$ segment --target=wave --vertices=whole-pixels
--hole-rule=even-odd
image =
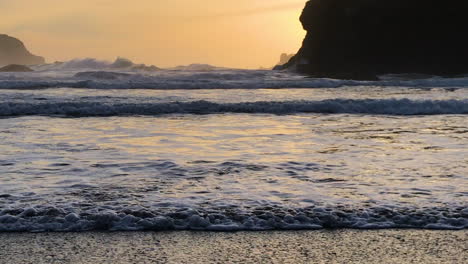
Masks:
[[[63,62],[58,62],[47,64],[32,66],[33,69],[37,71],[69,71],[92,70],[122,70],[145,71],[156,71],[160,69],[153,65],[148,66],[144,64],[136,64],[130,60],[122,57],[118,57],[114,62],[99,60],[94,58],[74,59],[69,61]]]
[[[47,64],[38,65],[32,66],[34,70],[43,71],[45,70],[49,71],[54,70],[54,71],[87,70],[107,70],[130,69],[134,68],[139,69],[145,68],[155,70],[159,70],[161,69],[153,65],[147,66],[144,64],[138,64],[126,58],[122,57],[117,57],[114,62],[104,60],[100,60],[95,58],[78,58],[63,62],[58,62]],[[208,64],[195,64],[175,66],[175,67],[167,68],[167,70],[176,71],[198,71],[202,72],[207,71],[213,71],[230,69],[231,68],[219,67]]]
[[[172,68],[168,68],[171,70],[190,71],[213,71],[226,69],[228,68],[213,66],[214,65],[204,64],[191,64],[189,65],[185,65],[177,66]]]
[[[57,69],[65,70],[84,69],[101,69],[110,67],[111,63],[91,58],[87,58],[83,59],[76,59],[62,63],[56,63],[51,65],[51,66],[56,68]]]
[[[132,74],[126,73],[117,72],[99,71],[92,71],[88,72],[80,72],[75,74],[74,76],[78,78],[91,78],[95,79],[112,80],[127,78],[132,76]]]
[[[435,229],[445,229],[458,230],[468,228],[468,208],[427,208],[421,209],[374,207],[362,209],[314,207],[296,209],[275,207],[256,208],[251,211],[243,211],[238,208],[215,208],[207,210],[201,209],[173,209],[165,212],[161,209],[153,211],[146,208],[128,208],[114,209],[104,208],[79,212],[79,210],[63,209],[54,207],[40,206],[33,208],[27,208],[5,209],[0,212],[0,232],[24,231],[29,232],[62,231],[83,231],[100,230],[123,231],[164,230],[205,230],[209,231],[274,230],[316,229],[329,228],[333,229],[344,228],[367,229],[402,228]]]
[[[97,71],[95,72],[79,72],[68,78],[55,79],[51,78],[40,78],[22,79],[17,76],[11,75],[7,76],[0,80],[0,89],[37,89],[60,88],[101,89],[152,89],[156,90],[197,89],[296,89],[353,87],[359,86],[372,87],[403,87],[426,88],[446,88],[455,89],[468,87],[468,78],[445,79],[437,78],[433,79],[415,80],[358,81],[348,80],[322,79],[307,78],[295,76],[291,78],[270,76],[266,73],[244,73],[240,72],[236,73],[231,72],[222,74],[218,72],[214,73],[191,73],[183,72],[178,75],[170,76],[169,71],[160,71],[164,73],[157,76],[126,73],[115,73],[107,71]],[[115,76],[111,78],[107,77]]]
[[[461,76],[450,78],[417,74],[402,74],[381,76],[379,81],[368,81],[342,80],[323,78],[309,78],[303,75],[287,71],[257,70],[234,69],[218,67],[205,64],[195,64],[163,69],[153,65],[137,64],[127,59],[119,57],[113,62],[99,60],[91,58],[83,59],[77,59],[65,62],[34,66],[35,72],[27,73],[0,73],[0,89],[30,89],[63,88],[110,89],[241,89],[278,89],[301,88],[335,88],[347,86],[379,86],[429,88],[438,87],[454,89],[461,88],[468,88],[468,76]]]
[[[50,102],[44,101],[28,103],[21,102],[15,103],[4,102],[0,104],[0,116],[6,117],[13,116],[26,116],[37,115],[50,116],[83,117],[141,115],[154,116],[168,114],[212,114],[235,113],[268,114],[278,114],[282,115],[302,113],[347,114],[399,115],[423,115],[468,114],[468,100],[420,100],[398,99],[366,99],[362,100],[344,99],[330,99],[319,101],[266,101],[235,103],[218,103],[206,101],[153,103],[143,103],[139,104],[131,103],[86,102]]]

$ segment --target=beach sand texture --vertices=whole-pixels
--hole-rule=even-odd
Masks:
[[[145,263],[380,263],[468,263],[468,234],[467,230],[457,231],[396,230],[361,231],[357,230],[340,230],[338,231],[300,231],[278,232],[247,232],[227,233],[205,232],[131,232],[102,233],[98,232],[76,233],[0,233],[0,264],[29,263]]]

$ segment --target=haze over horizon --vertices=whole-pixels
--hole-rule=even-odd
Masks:
[[[120,56],[128,58],[138,63],[153,64],[162,67],[168,67],[196,63],[205,63],[220,66],[242,68],[270,67],[277,63],[281,53],[295,53],[299,48],[305,33],[298,19],[306,1],[292,0],[236,0],[206,0],[202,2],[195,0],[140,0],[129,2],[122,0],[91,0],[71,1],[47,0],[41,1],[15,0],[0,0],[0,7],[3,11],[0,32],[21,39],[32,53],[46,57],[48,62],[69,60],[75,58],[91,57],[111,61]]]

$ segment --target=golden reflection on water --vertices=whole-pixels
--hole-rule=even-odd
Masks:
[[[168,126],[158,126],[158,130],[150,127],[157,125],[149,121],[145,122],[140,120],[136,123],[127,124],[118,130],[110,127],[99,127],[100,133],[105,132],[105,143],[99,143],[100,147],[105,148],[120,146],[128,153],[139,154],[147,154],[164,152],[192,156],[199,156],[205,154],[209,156],[221,155],[227,158],[241,154],[246,155],[263,155],[262,159],[267,159],[275,154],[284,154],[283,151],[272,151],[272,144],[288,151],[288,153],[305,153],[304,142],[294,141],[294,136],[300,135],[306,132],[298,123],[292,123],[288,126],[280,124],[266,116],[264,119],[259,118],[253,127],[249,124],[243,125],[234,117],[223,117],[223,122],[217,123],[200,121],[196,123],[187,124],[187,120],[168,119]],[[145,131],[145,135],[138,136],[130,131],[126,134],[126,128],[135,126],[149,127]]]
[[[15,186],[39,192],[45,188],[58,188],[67,184],[103,184],[154,189],[155,200],[162,195],[167,198],[195,197],[202,195],[211,199],[225,199],[242,200],[247,198],[279,202],[311,204],[315,201],[328,199],[362,201],[381,200],[396,200],[407,203],[426,202],[433,196],[440,200],[459,197],[466,187],[465,175],[468,170],[467,150],[464,146],[468,141],[467,134],[458,133],[460,138],[451,136],[454,131],[442,131],[433,129],[448,121],[429,116],[423,123],[419,118],[400,119],[351,115],[307,115],[285,116],[261,115],[211,115],[205,116],[127,117],[73,119],[53,119],[54,122],[44,122],[45,118],[21,119],[21,126],[9,125],[10,133],[2,134],[0,161],[14,158],[13,165],[3,170],[10,182],[21,180],[29,184]],[[449,117],[456,123],[460,123],[463,117]],[[414,186],[430,192],[413,190]],[[455,131],[467,130],[460,125]],[[165,162],[172,162],[167,165],[157,165]]]

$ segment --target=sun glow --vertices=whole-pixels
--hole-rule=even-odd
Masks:
[[[0,32],[17,37],[24,41],[32,52],[44,56],[48,61],[67,60],[77,57],[93,57],[110,60],[122,55],[137,62],[143,62],[165,67],[193,63],[207,63],[222,66],[245,68],[269,67],[278,62],[279,56],[282,52],[293,53],[297,51],[305,34],[298,20],[305,1],[293,0],[266,1],[262,0],[206,0],[202,1],[196,0],[138,0],[134,1],[112,0],[98,0],[64,1],[55,0],[33,1],[22,0],[8,1],[0,1],[2,12],[2,22]]]

